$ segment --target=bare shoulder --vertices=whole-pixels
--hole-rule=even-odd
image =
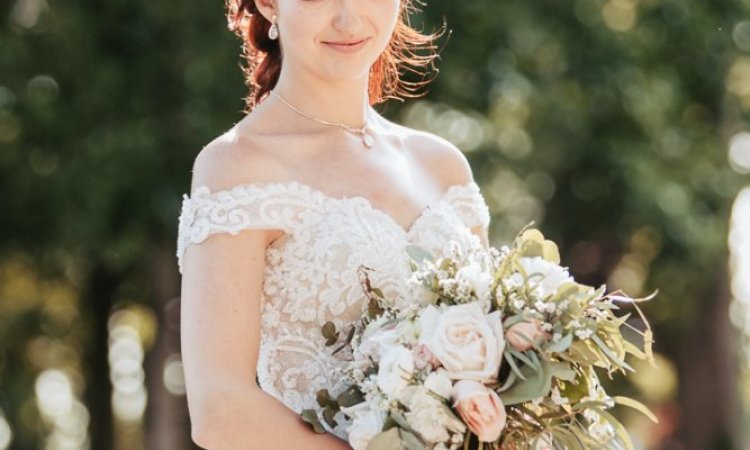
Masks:
[[[213,192],[231,188],[240,184],[255,182],[273,181],[284,175],[284,167],[274,155],[266,140],[246,133],[239,133],[237,125],[214,139],[202,148],[193,163],[192,174],[191,192],[200,186],[206,186]]]
[[[404,142],[407,149],[427,172],[434,175],[442,183],[445,188],[459,184],[465,184],[474,180],[471,167],[465,154],[455,145],[446,139],[433,133],[399,126],[404,136]]]

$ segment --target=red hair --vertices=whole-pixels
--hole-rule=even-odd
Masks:
[[[445,23],[436,33],[424,35],[410,26],[409,15],[418,10],[410,0],[401,0],[398,20],[388,45],[370,69],[368,92],[371,105],[382,103],[389,98],[418,97],[417,89],[431,81],[434,77],[425,80],[427,70],[434,69],[434,60],[438,57],[434,41],[445,33]],[[246,84],[250,91],[246,99],[246,109],[248,113],[273,88],[278,80],[281,69],[281,56],[279,40],[272,40],[267,36],[271,23],[258,11],[254,0],[226,0],[228,25],[230,29],[243,40],[243,55],[247,65],[242,67]],[[401,76],[406,71],[423,76],[423,80],[418,82],[405,81]],[[418,54],[418,50],[427,50],[427,54]]]

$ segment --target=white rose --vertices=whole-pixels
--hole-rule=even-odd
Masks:
[[[414,372],[415,368],[414,359],[411,351],[403,346],[396,346],[388,349],[383,356],[380,362],[377,377],[377,384],[381,391],[390,399],[397,398],[401,392],[410,382],[410,378]]]
[[[456,279],[466,282],[472,289],[476,295],[478,299],[483,300],[488,298],[490,293],[490,289],[493,278],[490,273],[484,271],[480,265],[475,263],[472,263],[460,269],[459,270],[456,275]]]
[[[428,307],[424,312],[428,316],[421,319],[422,332],[419,343],[424,343],[446,370],[447,376],[452,379],[471,379],[483,382],[495,380],[501,363],[505,343],[499,310],[486,316],[477,302],[473,303],[450,306],[434,320],[435,312]]]
[[[462,421],[442,402],[434,398],[427,390],[424,386],[410,386],[409,390],[411,391],[405,403],[409,410],[405,415],[408,424],[422,436],[426,440],[431,443],[447,442],[450,438],[452,433],[464,433],[466,428]]]
[[[386,416],[385,412],[380,410],[374,405],[364,402],[359,404],[348,407],[341,408],[341,411],[353,420],[348,430],[348,441],[354,450],[366,450],[369,443],[374,437],[382,431]]]
[[[453,387],[452,382],[443,369],[430,373],[424,381],[424,386],[438,395],[446,399],[450,399],[451,397]]]

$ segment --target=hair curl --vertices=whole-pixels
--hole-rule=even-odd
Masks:
[[[401,0],[398,20],[388,45],[370,69],[368,92],[371,105],[379,104],[390,98],[398,99],[419,97],[418,89],[432,81],[438,70],[434,67],[435,59],[439,58],[435,41],[445,33],[446,27],[445,21],[439,30],[431,34],[422,34],[411,26],[409,16],[419,10],[412,1],[425,5],[421,0]],[[246,99],[246,112],[251,111],[254,107],[275,85],[278,80],[281,69],[281,52],[279,40],[272,40],[267,36],[271,24],[258,10],[254,0],[226,0],[228,27],[243,41],[242,52],[247,66],[241,65],[246,84],[250,91]],[[407,71],[423,77],[421,81],[412,82],[401,78]],[[418,54],[422,50],[426,50],[427,54]]]

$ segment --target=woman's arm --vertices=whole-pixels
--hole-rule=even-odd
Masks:
[[[216,234],[197,245],[189,245],[183,254],[181,308],[182,357],[193,440],[200,446],[213,450],[293,449],[350,450],[350,445],[330,434],[317,435],[290,409],[260,389],[255,383],[260,337],[260,307],[266,247],[270,234],[269,230],[246,229],[236,235]],[[196,162],[193,185],[207,184],[210,188],[220,188],[212,174],[218,173]]]

